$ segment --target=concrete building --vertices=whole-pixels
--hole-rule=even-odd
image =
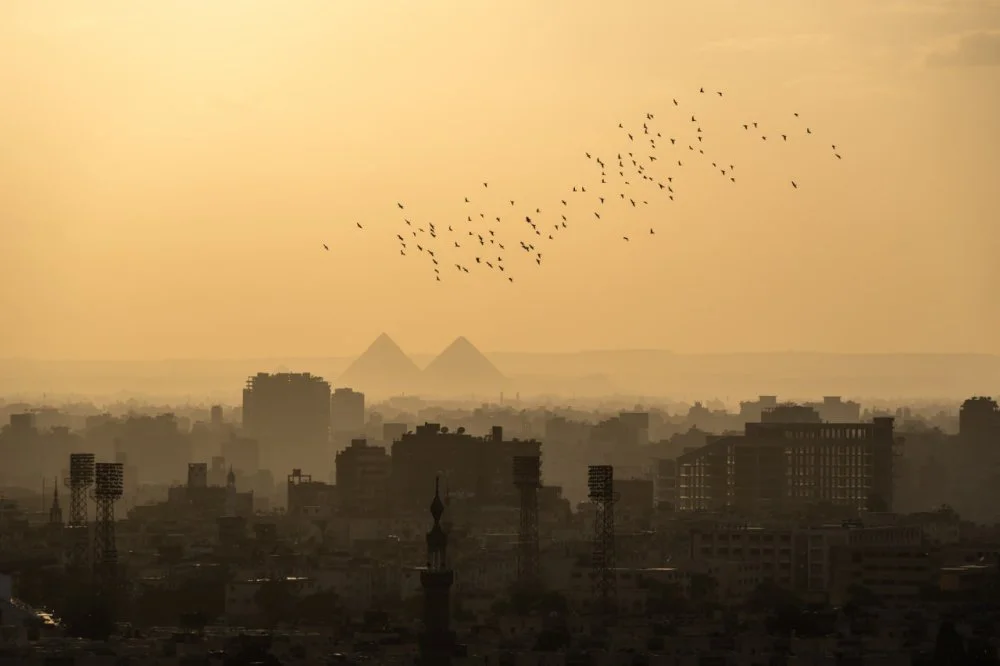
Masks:
[[[338,499],[338,509],[348,515],[372,514],[380,515],[388,511],[392,461],[384,447],[368,446],[366,439],[352,439],[350,447],[336,454],[336,487]]]
[[[313,481],[312,476],[302,473],[301,469],[295,467],[287,479],[287,514],[291,516],[328,517],[334,510],[336,506],[335,487],[322,481]]]
[[[614,479],[614,490],[618,498],[614,507],[616,529],[623,531],[634,531],[650,529],[654,506],[654,481],[649,479]]]
[[[876,562],[875,554],[888,552],[911,553],[925,550],[922,532],[918,527],[866,527],[849,524],[809,528],[790,528],[725,527],[692,531],[690,556],[693,561],[715,561],[750,562],[760,566],[760,578],[771,580],[785,588],[807,597],[842,601],[843,596],[854,584],[863,584],[881,594],[898,580],[887,573],[882,579],[894,578],[884,585],[872,583],[863,564],[863,559],[855,560],[856,553],[869,553],[871,562]]]
[[[471,500],[480,506],[496,505],[516,508],[520,499],[513,483],[512,470],[514,456],[540,456],[541,444],[536,440],[503,440],[503,428],[494,426],[489,437],[475,437],[465,433],[464,427],[452,432],[436,423],[427,423],[417,428],[415,433],[405,433],[391,448],[393,488],[397,505],[401,510],[411,510],[425,502],[426,489],[438,476],[450,497]]]
[[[902,439],[894,436],[892,417],[880,417],[869,423],[846,424],[806,423],[746,423],[745,434],[715,437],[701,448],[678,457],[677,507],[681,510],[716,510],[731,508],[747,514],[800,511],[812,504],[825,503],[855,511],[892,509],[894,459]]]
[[[365,394],[349,388],[337,388],[332,394],[330,400],[331,422],[331,431],[336,449],[341,449],[352,439],[365,437]]]
[[[260,448],[261,465],[268,469],[286,469],[291,465],[298,465],[324,477],[331,471],[333,459],[330,447],[330,384],[321,378],[307,373],[288,373],[272,374],[260,373],[249,378],[243,392],[243,424],[246,435],[257,440]]]
[[[221,444],[221,452],[226,464],[238,472],[248,476],[255,474],[259,470],[260,460],[259,444],[255,439],[237,436],[235,433],[231,433],[228,439],[223,440]]]

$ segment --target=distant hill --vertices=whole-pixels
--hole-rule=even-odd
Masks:
[[[424,368],[422,375],[422,386],[431,392],[455,395],[466,393],[494,393],[503,389],[506,378],[489,359],[466,338],[462,336],[456,339]]]
[[[338,376],[335,383],[339,386],[347,386],[363,392],[368,391],[376,393],[395,393],[401,391],[411,390],[417,386],[421,378],[421,372],[418,367],[387,334],[382,333],[371,345]]]

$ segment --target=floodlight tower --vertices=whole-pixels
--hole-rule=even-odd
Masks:
[[[518,488],[520,497],[520,510],[517,573],[519,585],[525,590],[535,590],[539,581],[539,552],[538,489],[541,485],[540,456],[514,456],[513,461],[513,475],[514,485]]]
[[[87,522],[87,497],[89,488],[93,485],[95,473],[95,455],[91,453],[71,453],[70,458],[70,475],[64,484],[70,489],[70,509],[67,533],[68,539],[68,564],[71,569],[80,570],[86,567],[88,558],[89,534]]]
[[[95,479],[94,498],[96,502],[96,527],[94,543],[94,571],[99,583],[113,584],[117,566],[117,555],[115,525],[115,502],[123,497],[123,463],[95,463]]]
[[[614,506],[615,498],[613,479],[613,465],[593,465],[588,467],[588,478],[589,498],[596,508],[592,557],[592,572],[596,606],[608,620],[615,611],[616,591],[615,569],[615,533]]]

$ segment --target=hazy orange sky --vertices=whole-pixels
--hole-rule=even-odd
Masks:
[[[412,0],[210,0],[9,0],[0,4],[0,313],[0,355],[66,359],[352,355],[385,330],[409,352],[434,352],[462,334],[486,351],[656,347],[681,351],[808,350],[853,351],[1000,351],[1000,230],[1000,3],[991,1],[891,0]],[[692,107],[721,161],[737,163],[738,183],[688,167],[674,203],[658,197],[645,209],[596,221],[579,205],[571,229],[541,247],[546,259],[539,268],[524,252],[508,261],[513,285],[484,270],[460,276],[445,258],[443,283],[434,282],[426,260],[398,256],[399,200],[416,222],[459,223],[466,215],[463,196],[511,198],[550,210],[573,184],[594,181],[583,151],[610,156],[622,145],[617,123],[640,123],[644,112],[683,133]],[[755,119],[775,134],[793,130],[794,110],[815,133],[783,145],[744,134],[741,124]],[[514,246],[526,226],[511,220],[498,233]],[[697,95],[698,86],[726,91],[723,99]],[[833,142],[845,159],[832,160]]]

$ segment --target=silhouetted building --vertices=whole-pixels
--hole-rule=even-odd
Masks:
[[[614,479],[614,490],[616,494],[615,519],[617,528],[624,531],[637,531],[650,529],[655,497],[653,479]]]
[[[976,397],[965,400],[961,406],[959,414],[959,435],[966,442],[1000,447],[1000,407],[995,400],[989,397]]]
[[[254,515],[254,491],[238,492],[235,483],[235,477],[230,473],[225,485],[209,484],[208,464],[204,463],[188,463],[188,481],[186,485],[169,487],[167,503],[142,506],[136,506],[133,511],[137,517],[162,517],[168,515],[174,520],[187,519],[205,519],[213,521],[220,516],[238,515],[248,519]]]
[[[742,421],[746,423],[749,422],[760,422],[764,410],[771,408],[776,407],[778,403],[776,395],[760,395],[756,401],[741,401],[739,414]]]
[[[382,429],[382,438],[383,442],[389,445],[398,440],[406,433],[408,429],[405,423],[388,422],[383,424]]]
[[[821,423],[822,420],[818,411],[812,407],[790,403],[786,403],[763,409],[761,415],[760,422],[765,423]]]
[[[172,482],[184,477],[185,465],[194,458],[191,441],[175,414],[166,413],[155,416],[132,415],[121,419],[99,417],[92,421],[88,419],[87,439],[95,444],[103,440],[111,444],[116,454],[123,454],[138,476],[129,480],[129,484],[158,483]]]
[[[365,433],[365,397],[363,393],[355,391],[349,388],[337,388],[331,395],[331,429],[336,449],[342,448],[352,439],[363,437]]]
[[[208,467],[207,463],[202,463],[189,463],[188,467],[187,482],[187,487],[191,489],[202,489],[208,487]]]
[[[462,427],[454,433],[436,423],[426,423],[417,427],[415,433],[405,433],[392,447],[392,479],[398,507],[404,510],[419,505],[421,490],[439,475],[443,478],[452,497],[468,499],[481,506],[500,505],[515,508],[519,505],[518,491],[510,481],[514,456],[540,456],[541,444],[536,440],[503,440],[503,428],[494,426],[489,437],[476,437],[466,434]]]
[[[627,428],[633,432],[637,443],[642,446],[649,443],[649,412],[621,412],[618,417],[619,421]]]
[[[392,459],[383,447],[369,446],[365,439],[353,439],[350,446],[336,455],[336,488],[338,500],[338,509],[348,515],[369,514],[367,513],[382,514],[388,510],[388,497],[390,485]]]
[[[295,468],[287,479],[287,514],[293,516],[327,515],[333,510],[335,503],[334,485],[319,481],[313,481],[311,475],[303,474],[300,468]]]
[[[711,438],[705,446],[678,457],[677,507],[682,510],[718,510],[730,507],[746,512],[782,512],[800,510],[812,504],[830,504],[854,511],[891,509],[893,498],[893,472],[896,447],[902,440],[894,435],[892,417],[880,417],[869,423],[845,424],[806,423],[746,423],[745,434]]]
[[[261,373],[249,378],[243,393],[243,424],[246,434],[259,442],[262,466],[271,469],[285,469],[293,463],[321,474],[328,473],[332,464],[329,442],[330,434],[330,385],[323,379],[307,373],[290,373],[272,374]]]
[[[845,401],[839,396],[824,396],[821,402],[806,402],[805,406],[814,408],[818,413],[822,421],[832,423],[856,423],[861,421],[861,404],[854,401]]]
[[[35,414],[28,412],[30,413],[22,413],[10,414],[9,421],[10,429],[12,433],[23,433],[35,429]]]
[[[238,436],[231,432],[229,439],[224,440],[221,445],[222,456],[227,464],[236,470],[246,475],[253,475],[258,471],[260,460],[259,446],[257,441],[251,438]]]

